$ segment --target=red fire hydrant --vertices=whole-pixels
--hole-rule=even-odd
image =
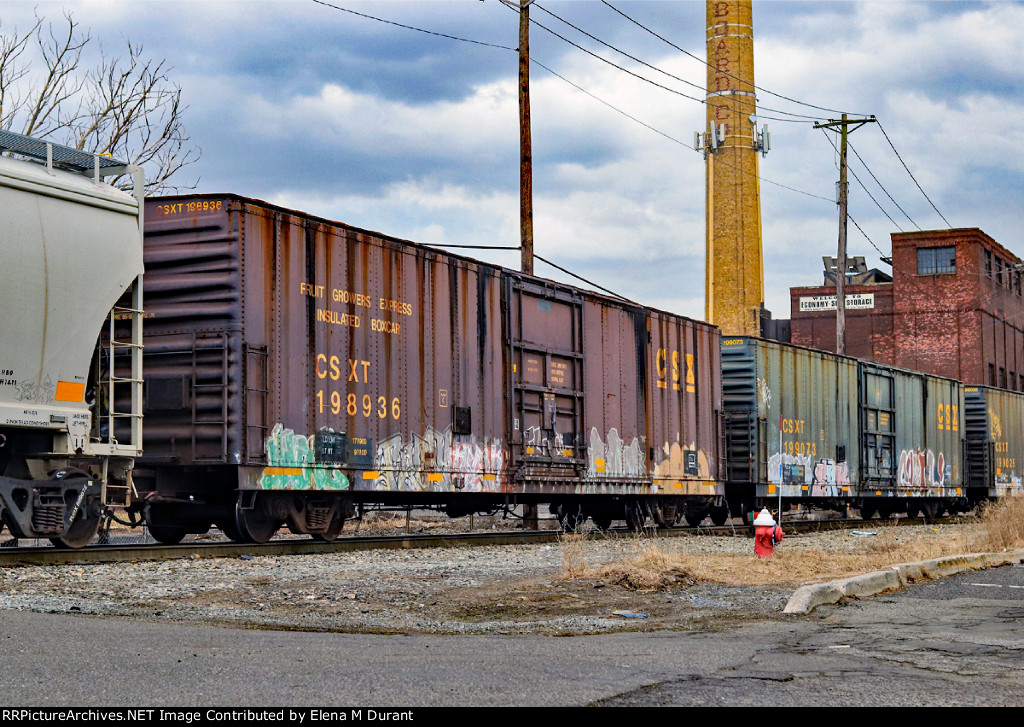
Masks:
[[[755,553],[760,559],[773,556],[774,546],[782,540],[784,534],[782,529],[775,521],[768,509],[764,508],[755,519],[753,523],[755,527],[755,541],[754,545]]]

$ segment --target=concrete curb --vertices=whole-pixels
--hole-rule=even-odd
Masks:
[[[971,570],[975,570],[1004,565],[1024,563],[1024,548],[1002,553],[963,554],[914,563],[898,564],[886,569],[825,583],[802,586],[795,591],[784,609],[784,613],[804,614],[812,612],[817,606],[837,603],[844,598],[859,598],[897,590],[909,584],[940,578]]]

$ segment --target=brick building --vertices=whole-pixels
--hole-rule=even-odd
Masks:
[[[1022,261],[978,228],[892,234],[892,280],[887,282],[884,275],[866,283],[847,286],[847,355],[958,379],[969,384],[983,384],[1024,391],[1024,300],[1022,296]],[[793,343],[823,350],[835,351],[835,285],[830,281],[826,286],[791,288],[791,338]]]

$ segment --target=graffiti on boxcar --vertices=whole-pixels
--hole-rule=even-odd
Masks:
[[[766,410],[770,410],[772,397],[771,390],[766,379],[757,379],[757,387],[760,398]]]
[[[299,435],[277,423],[273,428],[265,444],[267,464],[260,479],[260,487],[264,489],[299,489],[345,490],[349,488],[349,481],[338,465],[328,464],[319,464],[315,461],[314,436]]]
[[[704,480],[712,479],[711,473],[712,469],[708,455],[705,451],[697,448],[695,442],[685,447],[678,442],[670,443],[665,443],[659,451],[664,459],[654,466],[654,479],[677,479],[696,478]]]
[[[523,444],[527,455],[550,456],[565,455],[565,451],[571,444],[567,445],[561,432],[543,429],[537,426],[530,426],[523,429]],[[573,454],[570,449],[569,455]]]
[[[497,489],[497,473],[503,469],[507,457],[499,439],[486,438],[481,444],[474,437],[467,441],[455,441],[450,427],[442,431],[429,427],[424,434],[414,433],[408,440],[401,434],[392,435],[378,444],[373,464],[378,472],[374,489],[390,491],[488,491]]]
[[[820,459],[814,466],[811,496],[842,496],[842,488],[848,488],[850,485],[849,466],[847,462],[836,462],[830,459]]]
[[[774,484],[797,485],[808,486],[810,496],[837,496],[842,494],[842,488],[850,485],[849,465],[846,461],[839,462],[826,458],[817,458],[809,454],[775,453],[768,460],[768,482]]]
[[[924,451],[918,450],[901,450],[898,467],[898,485],[912,487],[941,487],[951,474],[951,468],[945,464],[945,458],[943,452],[936,455],[929,449]]]
[[[628,445],[620,436],[615,428],[610,429],[607,436],[607,443],[603,441],[596,427],[591,429],[588,451],[588,476],[593,477],[612,477],[617,476],[640,477],[646,475],[646,466],[643,443],[635,436]]]

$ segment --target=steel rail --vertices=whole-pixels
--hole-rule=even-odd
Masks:
[[[156,561],[187,559],[323,554],[383,549],[397,550],[500,545],[518,545],[557,542],[567,537],[584,537],[588,539],[634,537],[687,537],[711,535],[745,537],[752,537],[754,528],[748,524],[716,526],[680,527],[666,529],[646,529],[641,536],[625,528],[582,534],[571,534],[560,530],[483,532],[435,534],[401,534],[382,536],[349,536],[330,543],[298,538],[282,538],[263,544],[248,544],[232,542],[193,542],[174,545],[150,544],[96,545],[78,549],[63,549],[50,546],[36,547],[10,547],[0,549],[0,567]],[[929,522],[916,518],[895,519],[866,521],[858,519],[832,520],[782,521],[783,526],[788,535],[832,529],[852,529],[894,525],[922,526],[959,521],[963,518],[942,518]]]

